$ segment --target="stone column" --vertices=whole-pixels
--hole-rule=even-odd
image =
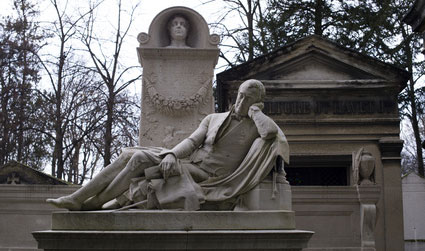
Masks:
[[[393,251],[404,250],[403,218],[402,192],[401,185],[401,160],[400,153],[403,145],[403,141],[395,137],[389,138],[381,138],[379,142],[381,153],[381,157],[383,169],[383,203],[384,229],[386,238],[385,243],[385,251]]]
[[[212,86],[213,72],[218,59],[219,51],[217,47],[219,40],[218,35],[210,35],[208,27],[203,17],[193,10],[185,7],[172,7],[163,11],[156,16],[150,25],[149,33],[139,33],[138,38],[140,45],[137,49],[139,60],[143,69],[141,115],[139,137],[139,146],[159,146],[171,148],[188,136],[196,129],[202,119],[207,115],[214,112],[214,103]]]

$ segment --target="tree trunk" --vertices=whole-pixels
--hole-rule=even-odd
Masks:
[[[113,88],[113,83],[109,83],[109,97],[107,101],[107,118],[105,126],[105,136],[104,157],[104,165],[105,167],[111,163],[111,157],[112,155],[111,151],[113,138],[112,137],[113,117],[114,100],[115,98]]]
[[[322,28],[323,13],[322,10],[323,4],[322,0],[316,0],[315,2],[315,6],[314,19],[315,17],[314,24],[314,34],[317,35],[322,36],[323,33]]]
[[[17,138],[17,159],[18,163],[23,161],[23,156],[22,156],[24,145],[24,131],[25,117],[26,113],[25,104],[27,100],[26,95],[27,66],[27,62],[26,41],[25,31],[24,30],[23,39],[23,60],[22,81],[18,89],[19,91],[19,104],[20,112],[17,113],[18,117]]]
[[[63,35],[61,42],[60,54],[59,61],[58,69],[57,86],[55,94],[56,95],[55,120],[55,155],[57,163],[57,172],[56,177],[62,180],[64,171],[63,148],[63,137],[64,137],[62,129],[62,125],[63,121],[62,116],[62,86],[63,70],[65,63],[64,46],[65,40]]]
[[[0,147],[0,166],[5,165],[7,160],[8,150],[7,152],[9,137],[8,139],[9,133],[9,121],[7,108],[8,106],[8,102],[9,98],[7,97],[8,95],[6,84],[4,83],[1,90],[1,109],[0,120],[3,128],[2,129],[2,137],[0,141],[1,142]]]
[[[253,32],[254,28],[253,21],[254,16],[253,5],[252,0],[248,0],[248,11],[247,15],[248,27],[248,61],[252,60],[254,56],[254,34]]]
[[[412,71],[413,73],[413,62],[412,49],[410,45],[410,39],[405,40],[405,48],[408,66],[407,66],[410,73],[410,77],[408,91],[408,95],[411,107],[411,112],[412,112],[410,120],[411,122],[414,134],[416,146],[416,151],[418,167],[418,173],[424,178],[424,171],[423,154],[420,134],[418,121],[417,114],[417,109],[415,97],[414,81]],[[403,28],[403,36],[407,39],[407,34],[405,33]]]
[[[74,141],[73,143],[74,147],[75,145],[74,150],[75,148],[74,153],[69,171],[68,178],[68,182],[71,182],[75,184],[78,184],[78,174],[79,158],[80,154],[81,142],[79,141]]]

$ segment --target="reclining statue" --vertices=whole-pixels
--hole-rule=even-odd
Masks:
[[[284,134],[271,118],[265,115],[262,111],[265,92],[264,86],[259,80],[246,80],[239,88],[236,103],[229,112],[211,114],[205,117],[196,130],[187,138],[170,150],[159,147],[139,147],[125,148],[120,156],[84,186],[70,195],[46,201],[56,206],[72,210],[98,210],[104,208],[117,208],[136,203],[139,208],[152,209],[167,209],[198,210],[209,204],[229,202],[236,206],[238,202],[238,198],[252,189],[262,181],[272,170],[276,162],[276,158],[280,156],[285,162],[289,162],[289,148]]]

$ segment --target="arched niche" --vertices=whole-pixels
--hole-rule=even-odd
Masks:
[[[138,35],[138,40],[140,44],[140,47],[149,48],[154,48],[167,47],[170,43],[169,33],[167,27],[169,21],[176,15],[180,15],[186,18],[189,22],[190,28],[186,42],[189,47],[200,49],[217,48],[217,44],[219,43],[219,36],[215,34],[210,35],[208,26],[204,18],[197,12],[189,8],[179,6],[177,7],[171,7],[164,10],[157,15],[153,20],[150,25],[148,34],[143,32]]]

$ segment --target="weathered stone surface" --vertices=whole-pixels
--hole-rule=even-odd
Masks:
[[[295,229],[295,215],[293,211],[282,210],[274,211],[246,211],[242,212],[222,211],[195,211],[191,212],[183,211],[137,211],[120,211],[116,212],[106,211],[78,212],[62,212],[54,213],[52,217],[52,230],[74,230],[83,231],[87,230],[108,231],[130,231],[137,230],[154,231],[163,230],[243,230],[291,230]]]
[[[12,161],[0,167],[0,184],[12,184],[19,185],[17,184],[36,185],[69,185],[65,181],[61,180],[30,167],[16,161]]]
[[[226,231],[43,231],[33,233],[34,237],[39,241],[39,248],[46,250],[242,250],[246,251],[255,250],[278,250],[293,251],[300,250],[305,247],[313,232],[296,230],[230,230]]]
[[[246,207],[250,210],[292,210],[292,197],[291,186],[288,184],[277,183],[274,189],[272,181],[263,181],[258,185],[250,191],[243,196],[243,200]]]
[[[415,173],[412,172],[407,175],[403,177],[402,181],[403,193],[403,204],[404,226],[404,239],[411,241],[416,241],[418,240],[422,242],[425,247],[424,239],[425,241],[425,218],[421,216],[425,211],[425,178],[421,177]],[[412,243],[410,246],[414,246]]]
[[[143,67],[142,96],[139,142],[140,146],[159,146],[171,148],[189,135],[204,117],[214,111],[214,103],[212,89],[213,70],[217,62],[219,51],[217,45],[220,39],[217,35],[210,35],[208,26],[203,17],[193,10],[185,7],[172,7],[161,12],[153,20],[149,29],[149,33],[140,33],[138,37],[140,45],[137,49],[139,61]],[[175,18],[180,21],[174,23]]]
[[[142,146],[162,146],[170,149],[187,137],[194,131],[204,117],[209,114],[214,112],[213,105],[214,105],[212,89],[212,84],[213,70],[215,63],[213,62],[218,55],[218,50],[203,49],[159,48],[161,49],[142,48],[138,48],[139,54],[144,63],[144,71],[142,93],[142,110],[140,124],[139,144]]]
[[[348,250],[360,250],[362,241],[361,234],[361,203],[371,203],[376,202],[381,193],[381,187],[377,186],[365,186],[361,187],[347,186],[328,187],[320,186],[292,186],[293,205],[293,209],[296,213],[296,223],[298,229],[308,229],[315,232],[308,244],[308,250],[345,250],[345,248],[353,248]]]
[[[64,185],[36,185],[20,184],[16,185],[0,184],[0,250],[10,251],[13,250],[37,250],[37,241],[32,237],[31,232],[45,230],[51,228],[51,213],[58,210],[45,202],[46,198],[62,196],[72,193],[80,187],[75,185],[68,186]]]

